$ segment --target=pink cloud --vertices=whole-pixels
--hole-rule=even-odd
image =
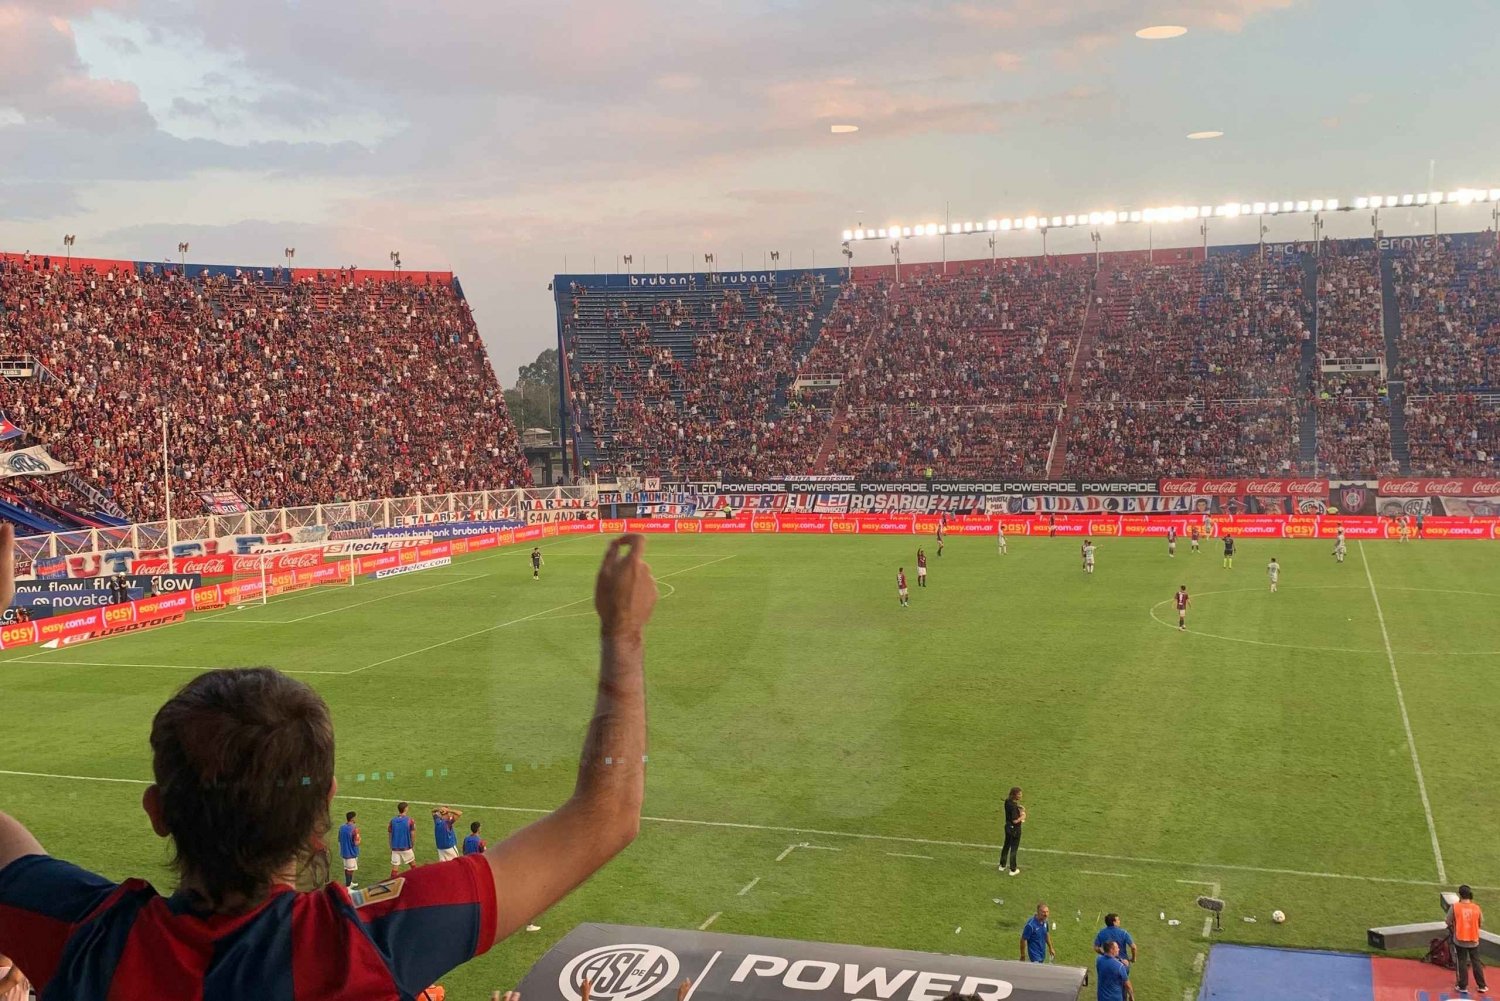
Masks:
[[[39,5],[12,3],[0,5],[0,99],[27,119],[52,120],[64,125],[101,129],[114,129],[149,126],[151,121],[135,84],[91,77],[79,57],[71,24],[51,9],[41,10]],[[78,3],[62,5],[64,10],[74,10],[86,5]]]

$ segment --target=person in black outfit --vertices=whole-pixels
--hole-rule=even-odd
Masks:
[[[1002,871],[1007,870],[1007,859],[1010,876],[1015,876],[1020,872],[1017,860],[1017,853],[1021,839],[1022,827],[1026,817],[1025,808],[1021,805],[1022,791],[1021,787],[1012,787],[1005,802],[1004,841],[998,869]]]

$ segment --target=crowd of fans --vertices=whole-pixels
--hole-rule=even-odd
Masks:
[[[1406,404],[1405,417],[1412,474],[1440,476],[1500,477],[1500,402],[1466,394],[1409,399]]]
[[[1385,351],[1382,317],[1382,292],[1378,252],[1331,240],[1323,242],[1318,268],[1318,347],[1321,360],[1368,358],[1384,359]]]
[[[1399,473],[1399,466],[1392,454],[1390,427],[1390,404],[1386,383],[1377,375],[1351,374],[1323,376],[1318,391],[1318,469],[1321,474],[1337,478],[1363,479]]]
[[[1039,477],[1045,474],[1056,423],[1058,407],[1045,405],[957,406],[922,404],[881,404],[849,410],[838,423],[827,468],[874,478],[920,479],[928,469],[948,478],[980,479],[1004,470],[1007,475]]]
[[[564,325],[568,340],[569,404],[575,431],[588,436],[599,452],[593,472],[648,471],[690,479],[766,474],[769,468],[806,471],[817,455],[825,415],[814,408],[782,407],[795,371],[812,340],[813,320],[826,290],[820,278],[806,273],[789,284],[725,288],[708,283],[669,298],[645,291],[571,289],[571,313]]]
[[[1250,399],[1287,396],[1295,384],[1301,344],[1310,334],[1299,265],[1227,255],[1196,263],[1163,265],[1141,262],[1117,266],[1111,275],[1108,301],[1104,303],[1105,326],[1079,373],[1084,398],[1094,402]]]
[[[1500,261],[1493,232],[1481,241],[1455,244],[1446,236],[1429,246],[1409,251],[1392,261],[1400,311],[1400,356],[1408,392],[1414,395],[1500,391]]]
[[[1065,415],[1066,467],[1070,475],[1093,479],[1124,479],[1169,476],[1245,476],[1284,475],[1291,471],[1299,450],[1294,409],[1288,402],[1263,401],[1246,403],[1201,405],[1188,403],[1161,405],[1137,403],[1095,404],[1069,408]]]
[[[33,355],[46,371],[29,380],[6,380],[0,410],[112,498],[135,521],[165,516],[161,471],[163,414],[167,415],[173,491],[179,497],[201,491],[233,489],[254,507],[270,508],[354,499],[499,488],[529,483],[528,470],[468,306],[447,282],[358,280],[352,270],[297,282],[269,280],[262,273],[184,278],[171,268],[65,271],[36,260],[0,264],[0,336],[7,356]]]

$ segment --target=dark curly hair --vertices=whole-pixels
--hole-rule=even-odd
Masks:
[[[202,905],[216,911],[251,907],[265,898],[277,874],[293,863],[304,869],[322,848],[322,838],[331,826],[328,813],[334,766],[334,735],[326,703],[309,687],[270,668],[214,670],[194,678],[162,706],[154,718],[150,739],[155,781],[160,791],[163,819],[176,847],[173,864],[181,877],[192,876]]]

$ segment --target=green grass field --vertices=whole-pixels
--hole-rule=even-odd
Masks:
[[[1100,914],[1118,910],[1142,949],[1134,980],[1140,998],[1181,998],[1208,947],[1195,896],[1215,891],[1230,903],[1218,940],[1358,950],[1367,925],[1435,918],[1439,866],[1398,697],[1397,675],[1448,881],[1500,889],[1492,832],[1500,826],[1500,796],[1481,776],[1500,704],[1500,630],[1493,546],[1476,543],[1351,544],[1348,562],[1335,566],[1326,541],[1245,542],[1232,571],[1222,570],[1218,544],[1168,560],[1164,541],[1101,540],[1095,576],[1080,573],[1076,540],[1013,538],[1003,558],[990,540],[951,538],[925,589],[916,589],[912,537],[652,537],[647,553],[664,593],[648,635],[650,755],[645,823],[636,845],[526,933],[445,979],[451,997],[478,999],[509,985],[577,922],[597,920],[737,932],[1015,958],[1019,928],[1039,899],[1052,905],[1060,961],[1086,966]],[[547,546],[543,581],[532,582],[523,547],[464,558],[444,570],[298,594],[154,631],[56,651],[12,650],[1,661],[0,807],[25,821],[51,851],[116,878],[139,874],[170,890],[165,851],[137,805],[149,768],[147,728],[158,705],[200,667],[267,664],[300,674],[329,700],[339,737],[339,810],[360,811],[367,878],[385,872],[384,827],[396,799],[459,804],[492,840],[568,795],[597,674],[591,585],[603,539],[579,536]],[[995,872],[1001,800],[1018,783],[1030,810],[1018,878]],[[1181,582],[1194,594],[1188,634],[1178,634],[1169,598]],[[893,577],[901,564],[912,578],[912,608],[898,608]],[[1264,565],[1273,554],[1283,563],[1281,593],[1268,594]],[[419,859],[436,857],[419,805]]]

